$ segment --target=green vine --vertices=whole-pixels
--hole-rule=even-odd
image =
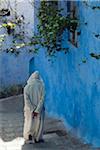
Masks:
[[[67,29],[71,31],[72,32],[77,29],[78,23],[78,19],[74,17],[75,18],[69,17],[71,16],[66,16],[66,17],[62,15],[62,9],[58,9],[57,6],[57,1],[41,1],[41,3],[40,7],[38,11],[38,15],[39,23],[37,27],[38,29],[38,34],[35,35],[34,38],[33,44],[37,47],[41,46],[47,49],[47,53],[49,56],[53,56],[57,51],[68,51],[68,48],[62,47],[62,36],[63,32]]]
[[[0,34],[0,49],[2,53],[2,51],[4,52],[14,54],[16,57],[20,53],[23,48],[27,48],[28,47],[29,52],[32,52],[37,53],[32,50],[33,48],[32,42],[30,42],[34,39],[30,36],[26,35],[28,33],[25,33],[24,26],[25,24],[24,17],[22,14],[21,16],[17,15],[13,17],[13,20],[11,17],[10,21],[8,18],[4,18],[5,15],[8,15],[4,12],[4,8],[1,14],[0,26],[0,30],[5,29],[3,34]],[[11,43],[9,46],[8,42],[5,49],[5,43],[7,39],[8,38],[10,37],[11,38],[10,43]]]
[[[48,1],[42,0],[40,6],[40,7],[38,10],[38,15],[37,15],[39,23],[37,24],[38,33],[34,34],[34,36],[30,37],[27,35],[26,34],[24,30],[24,24],[25,24],[23,15],[21,16],[17,15],[17,12],[14,20],[10,20],[3,18],[2,19],[2,23],[0,27],[1,28],[5,28],[5,33],[7,33],[8,34],[0,35],[0,46],[1,50],[3,46],[5,42],[5,41],[8,36],[12,37],[12,43],[10,47],[9,46],[4,50],[3,48],[3,51],[6,51],[7,53],[11,52],[9,53],[17,55],[22,51],[19,51],[23,48],[28,48],[30,53],[31,52],[38,53],[40,47],[46,48],[47,52],[46,50],[48,56],[54,56],[57,51],[64,51],[66,54],[69,50],[68,46],[64,47],[62,45],[62,40],[63,42],[62,36],[63,32],[67,29],[71,31],[69,32],[72,32],[76,30],[79,22],[77,18],[73,17],[67,16],[66,17],[62,15],[62,10],[64,9],[58,9],[58,2],[57,0],[53,1]],[[10,12],[8,8],[7,10],[2,9],[1,12],[2,17],[10,15],[11,14],[7,12]],[[34,49],[33,47],[34,45]]]

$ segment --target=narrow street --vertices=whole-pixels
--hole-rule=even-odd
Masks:
[[[45,122],[44,137],[45,143],[37,144],[24,144],[24,140],[22,136],[23,126],[23,96],[21,95],[17,96],[16,96],[4,99],[0,99],[0,150],[41,150],[45,150],[43,149],[50,150],[73,150],[100,150],[98,149],[94,149],[90,146],[86,144],[85,145],[80,141],[74,138],[70,133],[66,133],[65,127],[64,127],[63,123],[59,120],[51,118],[46,116],[45,118]]]

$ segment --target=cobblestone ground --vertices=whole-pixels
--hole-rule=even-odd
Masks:
[[[14,96],[16,97],[12,97],[5,99],[0,99],[0,150],[100,150],[100,149],[96,149],[91,147],[93,146],[83,144],[80,140],[74,138],[70,133],[66,133],[64,126],[60,120],[49,118],[51,117],[46,117],[45,122],[45,126],[44,135],[45,143],[38,144],[34,144],[28,145],[30,144],[24,144],[24,140],[22,136],[23,126],[23,97],[21,96]]]

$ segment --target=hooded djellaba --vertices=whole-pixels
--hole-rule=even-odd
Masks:
[[[33,142],[37,143],[39,142],[43,142],[43,133],[44,117],[44,98],[45,92],[44,83],[41,77],[40,76],[38,71],[35,71],[29,78],[25,87],[24,88],[24,127],[23,134],[25,141],[25,142],[32,143],[30,142],[34,143]]]

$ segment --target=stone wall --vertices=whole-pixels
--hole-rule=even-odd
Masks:
[[[86,143],[90,143],[96,146],[100,146],[100,68],[100,60],[93,57],[89,54],[93,53],[100,54],[100,39],[95,36],[95,34],[100,34],[100,10],[95,8],[96,6],[100,6],[100,1],[94,2],[88,1],[85,3],[82,1],[77,1],[76,4],[77,4],[78,16],[80,23],[79,29],[80,33],[78,37],[78,47],[73,46],[68,40],[67,42],[68,36],[67,31],[63,34],[63,38],[67,41],[63,42],[63,45],[68,45],[69,49],[69,53],[65,54],[59,52],[56,57],[53,61],[53,63],[48,61],[48,58],[46,58],[44,53],[44,49],[41,49],[39,54],[34,60],[34,64],[31,66],[37,70],[39,70],[45,82],[46,88],[46,102],[45,100],[46,109],[52,116],[56,116],[64,119],[67,129],[68,130],[72,130],[73,134],[74,134],[83,139]]]

